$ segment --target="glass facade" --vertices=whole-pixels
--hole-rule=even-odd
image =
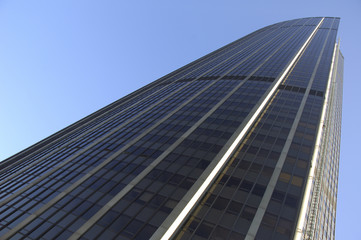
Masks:
[[[336,42],[339,18],[317,17],[292,20],[270,25],[229,44],[169,74],[109,105],[0,163],[0,239],[6,239],[249,239],[334,238],[341,117],[343,57]]]

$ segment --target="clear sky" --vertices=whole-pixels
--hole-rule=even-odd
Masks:
[[[260,28],[281,21],[304,17],[321,16],[336,16],[341,17],[339,32],[341,47],[345,61],[342,138],[336,234],[337,239],[361,239],[361,225],[359,219],[361,211],[360,171],[361,167],[360,144],[361,129],[360,125],[361,109],[360,91],[361,87],[361,0],[327,0],[323,1],[309,0],[262,1],[216,0],[149,1],[73,0],[32,1],[26,0],[1,0],[0,6],[0,160],[8,157],[146,84],[218,48]]]

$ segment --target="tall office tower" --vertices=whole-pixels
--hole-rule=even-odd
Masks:
[[[336,40],[339,18],[317,17],[286,21],[263,28],[201,58],[111,104],[2,162],[0,166],[0,239],[243,239],[334,239],[341,115],[343,58]]]

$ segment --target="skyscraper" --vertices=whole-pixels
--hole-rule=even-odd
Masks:
[[[334,238],[341,117],[343,57],[336,42],[339,18],[317,17],[292,20],[271,25],[250,34],[185,66],[109,105],[0,163],[0,239],[169,239],[327,239]]]

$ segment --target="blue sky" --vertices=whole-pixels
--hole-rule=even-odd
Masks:
[[[312,1],[308,0],[296,1],[220,1],[206,0],[192,1],[188,0],[178,1],[94,1],[86,0],[20,1],[1,0],[0,6],[0,161],[10,156],[106,105],[150,82],[224,45],[264,26],[286,20],[304,17],[321,16],[337,16],[342,17],[339,32],[341,39],[341,49],[345,58],[343,118],[340,171],[336,232],[337,239],[354,239],[361,236],[361,229],[358,218],[361,214],[361,192],[359,188],[361,181],[357,177],[361,168],[361,158],[359,152],[361,131],[360,123],[361,55],[361,1],[357,0],[332,1]]]

